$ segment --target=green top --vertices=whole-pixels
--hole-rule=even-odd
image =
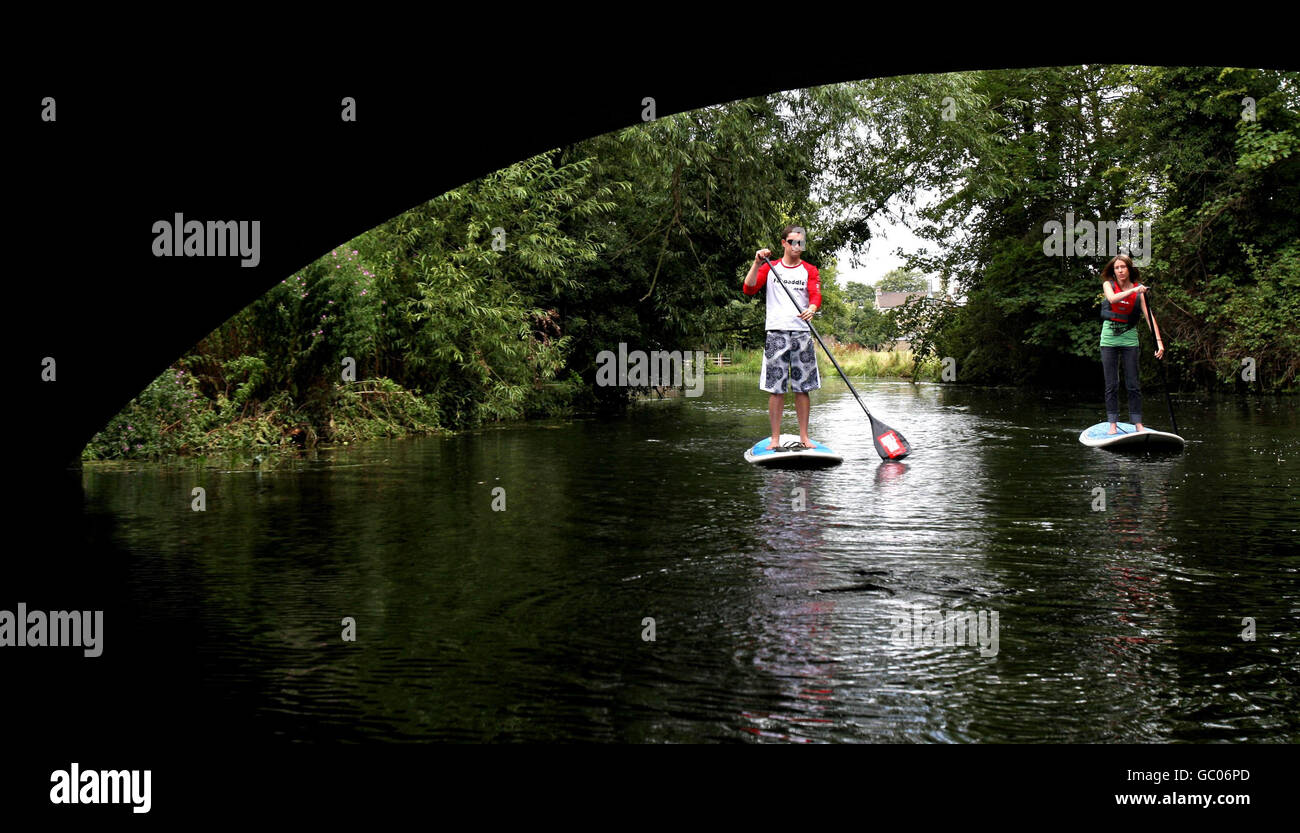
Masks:
[[[1116,347],[1139,346],[1138,329],[1136,325],[1129,327],[1118,322],[1108,320],[1103,322],[1100,343],[1101,347]]]
[[[1130,327],[1115,321],[1103,320],[1100,341],[1100,347],[1139,347],[1139,337],[1137,323]],[[1141,315],[1141,300],[1139,296],[1134,311]]]

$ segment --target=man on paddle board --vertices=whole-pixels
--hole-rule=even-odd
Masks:
[[[1138,372],[1139,346],[1137,324],[1140,319],[1148,320],[1157,341],[1156,359],[1161,359],[1165,351],[1158,326],[1145,303],[1146,286],[1134,283],[1139,275],[1128,255],[1118,255],[1107,264],[1102,273],[1104,299],[1101,315],[1104,320],[1100,342],[1105,383],[1105,398],[1109,427],[1108,434],[1117,434],[1119,421],[1118,404],[1119,366],[1122,360],[1129,403],[1129,418],[1139,432],[1145,430],[1142,424],[1142,401]]]
[[[767,282],[771,270],[765,260],[772,252],[766,248],[758,250],[743,284],[744,294],[753,295],[766,284],[766,336],[760,388],[769,392],[769,414],[772,437],[769,449],[779,448],[780,430],[786,393],[793,392],[801,443],[806,449],[814,446],[807,433],[810,411],[809,391],[820,388],[820,377],[813,338],[807,324],[821,304],[818,269],[801,260],[806,244],[806,232],[802,227],[791,225],[785,227],[782,237],[784,256],[776,265],[777,275],[794,296],[796,303],[777,285]]]

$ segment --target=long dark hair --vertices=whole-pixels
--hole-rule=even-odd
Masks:
[[[1111,282],[1114,286],[1119,286],[1114,274],[1114,264],[1118,261],[1123,260],[1128,267],[1129,277],[1130,284],[1135,286],[1140,282],[1138,269],[1133,264],[1132,259],[1127,255],[1121,254],[1114,257],[1103,269],[1101,275],[1102,280]]]

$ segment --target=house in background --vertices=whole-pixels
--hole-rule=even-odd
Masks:
[[[909,292],[882,292],[878,291],[875,293],[876,305],[879,310],[884,311],[903,305],[909,299],[915,297],[937,297],[938,293],[933,293],[921,290]]]
[[[907,292],[883,292],[877,291],[875,295],[876,307],[882,312],[887,312],[892,309],[903,305],[911,298],[920,297],[935,296],[941,293],[934,293],[922,290]],[[906,350],[910,349],[911,334],[904,334],[894,342],[891,350]]]

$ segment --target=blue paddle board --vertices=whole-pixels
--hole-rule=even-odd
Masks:
[[[772,437],[767,436],[758,441],[743,454],[745,460],[756,465],[773,468],[812,468],[838,465],[843,462],[843,457],[822,443],[814,441],[814,448],[802,448],[799,435],[784,434],[780,436],[780,448],[776,450],[768,450]]]
[[[1082,432],[1078,440],[1085,445],[1116,450],[1138,450],[1159,448],[1169,450],[1181,449],[1186,443],[1180,435],[1145,428],[1139,432],[1133,424],[1120,422],[1116,424],[1119,433],[1109,434],[1109,423],[1103,422],[1094,425]]]

